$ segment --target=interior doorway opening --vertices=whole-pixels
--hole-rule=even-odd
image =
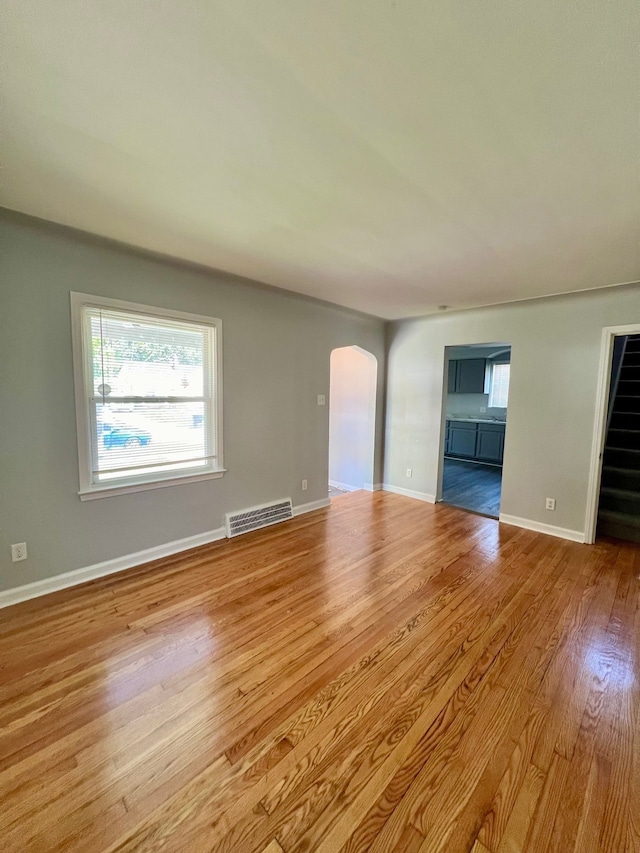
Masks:
[[[440,464],[440,500],[445,503],[497,519],[500,513],[503,462],[510,378],[511,348],[507,342],[445,347],[444,431]]]
[[[590,481],[590,495],[586,528],[586,542],[594,542],[596,534],[640,543],[640,326],[605,328],[603,335],[598,412]]]
[[[362,489],[371,489],[373,484],[377,374],[377,361],[374,355],[357,346],[348,346],[332,350],[330,362],[329,433],[329,496],[334,497],[346,492]]]

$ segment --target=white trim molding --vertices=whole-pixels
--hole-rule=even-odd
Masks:
[[[79,498],[84,501],[209,479],[221,478],[225,473],[223,461],[222,323],[221,319],[81,293],[70,292],[73,366],[79,470]],[[125,320],[165,324],[170,328],[187,324],[202,335],[202,387],[200,393],[184,399],[202,405],[205,441],[200,458],[190,461],[188,456],[178,462],[159,460],[142,468],[144,458],[139,464],[127,465],[125,460],[113,460],[114,466],[110,472],[101,471],[96,447],[100,447],[102,434],[98,425],[98,404],[104,404],[106,397],[96,395],[92,347],[91,318],[102,321],[102,310],[116,313]],[[119,396],[112,395],[107,399],[130,405],[149,402],[172,403],[177,399],[171,396],[139,397],[120,388]],[[108,472],[113,478],[101,479]]]
[[[382,490],[401,495],[429,503],[435,503],[437,499],[435,495],[412,490],[407,489],[389,484],[384,483],[382,486]]]
[[[117,487],[97,487],[96,489],[86,492],[78,492],[81,501],[85,501],[110,497],[167,487],[192,483],[210,479],[217,479],[223,477],[227,469],[223,469],[213,472],[188,476],[170,477],[163,479],[154,480],[153,482]]]
[[[339,482],[333,480],[329,480],[328,483],[329,486],[343,491],[350,492],[360,490],[364,487],[362,486],[357,486]]]
[[[226,538],[224,526],[214,530],[170,542],[72,571],[50,577],[8,590],[0,592],[0,609],[5,607],[78,585],[156,560],[204,545],[212,543]]]
[[[586,539],[583,531],[572,530],[551,525],[524,518],[514,516],[500,513],[499,522],[537,532],[579,543],[585,543]]]
[[[383,488],[383,483],[364,483],[364,489],[368,491],[373,492],[381,491]]]
[[[296,517],[300,515],[320,509],[328,507],[331,505],[331,501],[328,497],[325,498],[299,505],[293,507],[293,516]]]
[[[64,573],[0,592],[0,609],[45,595],[72,587],[195,548],[225,539],[226,533],[224,526],[213,530],[156,546],[89,566]],[[326,498],[293,507],[293,517],[312,511],[330,506],[330,498]]]
[[[614,337],[636,334],[640,334],[640,324],[636,324],[603,328],[602,333],[600,358],[591,453],[585,522],[585,542],[591,544],[595,542],[601,477],[602,471],[602,459],[606,438],[607,415],[614,342]]]

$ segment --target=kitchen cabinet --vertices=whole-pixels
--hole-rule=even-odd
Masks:
[[[481,461],[496,462],[502,464],[503,458],[505,426],[501,424],[487,424],[479,423],[477,431],[476,458]]]
[[[487,423],[472,421],[447,420],[445,436],[445,455],[453,457],[502,465],[504,446],[505,423]]]
[[[450,360],[448,368],[448,385],[447,387],[448,393],[455,393],[456,391],[457,368],[458,364],[458,360]]]
[[[461,359],[459,360],[450,360],[449,364],[448,379],[448,393],[485,393],[485,387],[486,359]]]
[[[450,421],[448,431],[449,433],[448,452],[452,455],[474,459],[476,453],[477,429],[475,423],[458,421]]]

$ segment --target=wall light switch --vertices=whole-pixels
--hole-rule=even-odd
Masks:
[[[411,468],[407,468],[406,471],[406,476],[407,478],[411,478],[412,476],[412,470]]]

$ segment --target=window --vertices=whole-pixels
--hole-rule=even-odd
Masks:
[[[488,405],[493,408],[507,408],[509,388],[510,372],[510,363],[493,364],[491,371],[491,378],[490,391]]]
[[[219,320],[75,293],[71,294],[80,479],[80,495],[83,500],[223,475],[221,417],[221,324]]]

